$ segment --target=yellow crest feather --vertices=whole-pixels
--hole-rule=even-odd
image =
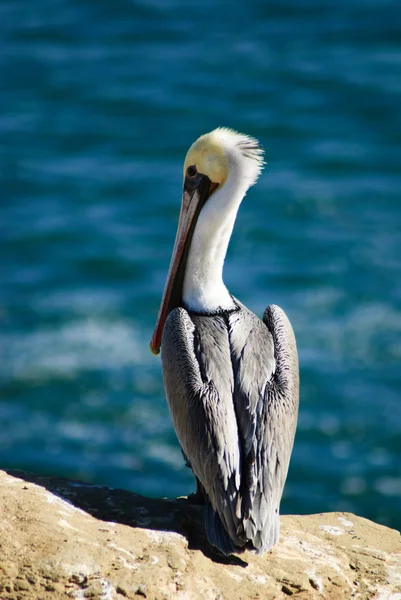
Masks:
[[[230,153],[237,151],[246,162],[249,167],[251,183],[255,182],[262,169],[264,164],[263,157],[263,152],[257,140],[251,137],[227,128],[217,128],[211,132],[203,135],[196,140],[188,150],[184,164],[184,178],[188,167],[194,165],[198,172],[208,176],[212,182],[222,185],[227,178],[230,167]]]

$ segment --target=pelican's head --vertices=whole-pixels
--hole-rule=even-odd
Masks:
[[[184,164],[184,190],[186,178],[194,172],[192,168],[196,169],[197,173],[207,176],[215,187],[224,185],[228,177],[234,173],[243,180],[247,188],[255,183],[263,167],[263,152],[257,140],[253,138],[226,128],[218,128],[200,137],[193,143],[187,153]]]
[[[243,196],[248,188],[255,183],[263,167],[263,152],[256,139],[236,132],[227,128],[219,128],[198,138],[189,149],[184,162],[184,175],[182,205],[175,244],[158,318],[150,346],[154,354],[159,354],[164,323],[170,311],[181,304],[182,286],[186,260],[197,220],[204,205],[213,195],[217,190],[229,187],[224,195],[218,195],[228,201],[231,192]],[[220,210],[225,210],[225,206],[220,206]]]

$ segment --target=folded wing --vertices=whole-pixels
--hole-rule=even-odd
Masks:
[[[286,478],[294,440],[298,410],[299,380],[296,344],[292,328],[285,314],[279,307],[272,305],[265,310],[263,322],[244,307],[239,313],[232,313],[229,330],[233,368],[235,375],[234,404],[242,449],[241,488],[241,525],[243,540],[252,540],[252,545],[258,553],[265,553],[279,540],[279,506]]]
[[[236,532],[240,521],[236,514],[236,507],[240,485],[240,450],[234,405],[232,399],[233,381],[227,328],[223,318],[197,317],[191,318],[183,308],[177,308],[170,313],[165,325],[162,342],[163,373],[167,400],[176,433],[183,451],[189,462],[194,473],[203,486],[210,504],[206,509],[206,524],[209,540],[227,554],[236,550],[236,545],[243,545],[242,539],[237,539]]]

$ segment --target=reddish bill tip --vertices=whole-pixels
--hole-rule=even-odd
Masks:
[[[150,349],[152,353],[152,354],[157,355],[160,353],[160,346],[158,346],[154,345],[153,340],[150,343]]]

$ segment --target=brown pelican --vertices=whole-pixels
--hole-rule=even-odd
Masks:
[[[289,320],[279,306],[269,305],[261,321],[227,291],[222,278],[223,264],[239,206],[249,187],[255,183],[263,167],[263,153],[256,140],[226,128],[219,128],[198,139],[190,148],[185,159],[182,203],[175,244],[157,322],[151,343],[151,350],[158,355],[161,346],[165,391],[176,433],[184,454],[193,471],[205,502],[205,526],[209,542],[225,554],[252,550],[259,554],[266,552],[279,540],[279,506],[288,469],[297,422],[299,381],[296,342]]]

